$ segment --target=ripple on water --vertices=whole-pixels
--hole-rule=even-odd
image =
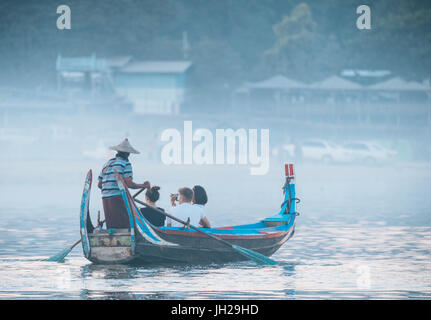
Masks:
[[[70,230],[68,238],[58,240],[43,227],[26,239],[3,238],[0,253],[0,299],[340,299],[431,299],[431,227],[393,226],[374,224],[346,224],[329,222],[298,225],[296,234],[272,257],[280,263],[275,266],[257,266],[250,262],[203,266],[147,266],[139,267],[123,265],[104,266],[91,264],[83,257],[79,247],[70,254],[64,263],[40,261],[73,242],[77,235]]]

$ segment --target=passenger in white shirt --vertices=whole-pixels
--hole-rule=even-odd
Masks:
[[[202,218],[204,217],[204,211],[201,207],[192,205],[191,202],[193,198],[193,191],[189,188],[185,187],[179,189],[178,194],[171,195],[171,204],[172,206],[169,212],[172,216],[176,217],[186,222],[190,217],[190,225],[196,225],[202,226],[200,223]],[[168,217],[167,226],[179,227],[184,226],[181,224],[169,218]],[[178,205],[174,202],[178,201]]]
[[[193,197],[192,202],[193,206],[195,206],[199,207],[203,209],[203,217],[201,218],[200,225],[205,228],[211,228],[211,227],[210,223],[206,215],[205,207],[204,207],[208,201],[207,193],[203,187],[199,185],[195,185],[192,190],[193,190]]]

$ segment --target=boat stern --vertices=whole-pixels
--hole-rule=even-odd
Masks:
[[[107,230],[95,230],[95,232],[89,235],[89,240],[91,248],[91,251],[88,259],[93,262],[102,264],[123,263],[130,262],[134,257],[134,253],[132,250],[132,242],[129,229],[109,229]]]
[[[280,212],[277,214],[264,220],[263,221],[266,227],[276,227],[285,224],[294,227],[295,218],[298,214],[296,211],[296,205],[300,199],[296,198],[295,185],[295,179],[294,168],[293,164],[285,164],[285,183],[283,187],[284,199],[283,203],[282,203]]]

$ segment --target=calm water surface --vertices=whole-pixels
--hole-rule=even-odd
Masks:
[[[296,234],[272,257],[280,263],[275,266],[257,266],[251,262],[204,266],[145,266],[139,267],[119,265],[101,266],[92,264],[83,257],[81,246],[76,247],[63,264],[40,261],[79,239],[78,216],[79,201],[86,169],[93,167],[98,175],[99,162],[80,164],[71,163],[41,180],[46,165],[39,165],[42,173],[33,166],[33,175],[26,172],[21,173],[31,179],[21,183],[14,178],[15,167],[23,164],[3,164],[3,179],[0,183],[1,202],[0,207],[0,299],[427,299],[431,298],[431,186],[431,164],[396,165],[380,167],[299,165],[297,169],[297,192],[302,201],[299,205]],[[250,176],[247,169],[220,168],[208,170],[208,168],[182,168],[183,177],[174,174],[179,168],[149,168],[136,164],[137,180],[149,178],[162,186],[161,206],[166,206],[168,193],[183,185],[204,184],[210,195],[208,214],[217,226],[252,222],[277,212],[282,199],[283,170],[281,166],[272,165],[270,173],[263,177]],[[91,209],[94,218],[101,206],[99,193],[93,189]],[[67,183],[60,184],[57,178],[68,171]]]

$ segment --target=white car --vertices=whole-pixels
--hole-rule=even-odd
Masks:
[[[397,155],[396,151],[386,148],[377,143],[373,142],[354,141],[354,142],[345,143],[344,148],[351,153],[352,161],[361,163],[370,164],[382,163],[390,161],[395,159]]]
[[[307,140],[301,144],[301,149],[302,155],[301,155],[304,160],[309,160],[320,161],[326,163],[332,163],[336,162],[340,163],[345,162],[349,162],[351,159],[351,154],[349,151],[334,143],[323,140]]]

